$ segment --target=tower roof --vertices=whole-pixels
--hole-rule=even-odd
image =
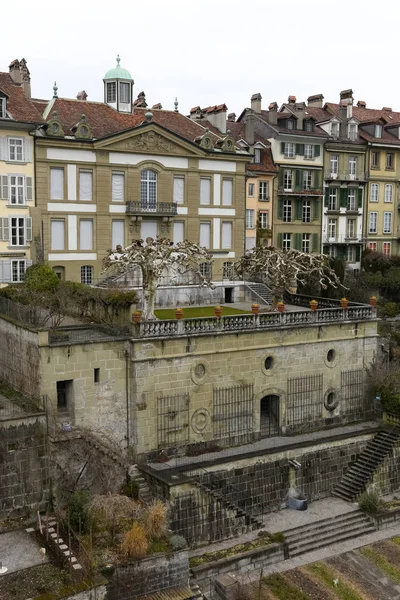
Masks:
[[[119,79],[132,80],[132,77],[128,70],[125,69],[120,66],[120,58],[118,54],[116,61],[117,61],[117,66],[107,71],[104,77],[104,80]]]

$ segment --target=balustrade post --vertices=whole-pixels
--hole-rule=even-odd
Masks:
[[[131,322],[131,328],[132,336],[136,338],[142,337],[142,330],[141,332],[142,327],[142,323],[133,322],[132,324]]]
[[[318,321],[319,313],[320,315],[320,310],[316,309],[312,309],[311,312],[311,321],[312,323],[316,323]]]
[[[261,327],[260,326],[260,318],[258,313],[252,315],[253,317],[253,324],[255,328]]]
[[[349,319],[348,310],[347,308],[343,309],[343,307],[341,311],[342,313],[342,320],[347,320]]]
[[[184,334],[185,330],[185,324],[184,320],[180,319],[178,319],[177,322],[177,335]]]

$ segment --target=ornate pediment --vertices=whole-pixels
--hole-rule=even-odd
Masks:
[[[141,153],[177,155],[188,154],[189,150],[183,146],[178,145],[167,138],[154,131],[148,131],[131,136],[123,140],[121,140],[112,144],[107,144],[107,150],[114,151],[129,151]]]

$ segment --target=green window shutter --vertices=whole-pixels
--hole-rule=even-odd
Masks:
[[[319,157],[320,155],[320,145],[314,145],[314,157]]]
[[[314,252],[320,253],[319,240],[319,234],[317,233],[313,233],[312,236],[311,251]]]
[[[362,247],[358,246],[356,248],[356,262],[359,262],[361,258],[361,248]]]
[[[280,168],[278,176],[278,187],[281,188],[283,187],[283,183],[284,173],[282,168]]]
[[[293,236],[294,239],[293,244],[293,248],[297,250],[301,250],[301,246],[302,236],[300,233],[295,233]]]
[[[348,190],[345,188],[340,188],[340,207],[345,208],[347,208],[347,206]]]
[[[360,188],[358,190],[358,208],[360,209],[362,208],[363,196],[363,190],[364,189]]]
[[[297,199],[296,204],[296,216],[297,220],[302,221],[303,215],[303,200],[301,199]]]
[[[282,220],[283,219],[284,209],[284,202],[283,198],[279,198],[278,203],[278,219]]]
[[[299,155],[304,155],[304,144],[296,144],[296,154]]]
[[[346,258],[346,246],[340,246],[339,244],[337,251],[337,257],[342,260],[345,260]]]
[[[281,153],[284,154],[285,147],[285,143],[283,142],[281,142]]]
[[[329,246],[325,245],[324,247],[323,245],[323,254],[328,255],[329,251]]]
[[[283,235],[282,233],[278,233],[277,238],[277,247],[280,249],[282,249],[283,243]]]
[[[296,169],[295,172],[295,185],[298,186],[300,185],[300,178],[301,174],[300,170]]]
[[[326,188],[325,189],[324,206],[327,207],[329,206],[329,189],[328,187]]]
[[[314,188],[316,189],[320,189],[321,185],[321,174],[323,174],[319,171],[314,171],[313,176],[314,174]]]
[[[312,205],[312,220],[314,221],[319,219],[319,200],[315,199],[314,198]]]

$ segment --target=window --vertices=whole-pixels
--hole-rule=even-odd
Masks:
[[[269,229],[269,213],[266,211],[260,211],[259,214],[259,225],[260,229]]]
[[[57,391],[57,408],[64,411],[71,408],[72,401],[73,387],[73,380],[67,380],[63,381],[59,381],[56,383]]]
[[[233,181],[230,179],[223,179],[222,184],[222,205],[225,206],[231,206],[232,204],[233,192]]]
[[[351,178],[355,178],[356,174],[357,166],[357,157],[355,156],[350,156],[349,159],[349,174]]]
[[[81,266],[81,283],[85,284],[90,285],[93,283],[93,266],[87,265],[83,266]]]
[[[313,157],[313,145],[311,144],[305,144],[304,149],[304,158],[308,159],[312,159]]]
[[[287,129],[292,130],[295,128],[295,124],[293,120],[288,120],[287,123]]]
[[[130,103],[130,84],[128,83],[120,82],[120,102],[126,104]]]
[[[295,144],[290,142],[285,142],[284,145],[284,156],[287,158],[293,158],[295,155]]]
[[[312,187],[312,171],[310,170],[307,170],[303,171],[303,189],[306,190],[310,190]]]
[[[357,124],[353,123],[350,123],[348,132],[349,134],[349,139],[353,141],[356,141],[357,137]]]
[[[310,249],[310,244],[311,234],[303,234],[302,237],[302,252],[307,253],[309,253],[311,248]]]
[[[267,201],[269,198],[269,183],[265,181],[260,181],[259,184],[259,201]]]
[[[24,279],[26,267],[26,261],[24,260],[12,260],[11,263],[11,281],[14,283],[18,282],[22,282]]]
[[[283,209],[283,221],[286,222],[291,222],[292,220],[292,200],[288,199],[285,199]]]
[[[22,162],[23,160],[23,139],[19,138],[9,138],[9,161],[17,161]]]
[[[353,245],[347,247],[347,254],[346,258],[347,262],[352,262],[350,263],[356,262],[356,247]]]
[[[85,171],[83,170],[79,172],[79,199],[85,201],[92,201],[93,175],[92,171]]]
[[[378,125],[380,124],[376,125],[375,126],[375,137],[377,138],[381,138],[382,132],[382,125]]]
[[[224,262],[223,265],[223,278],[226,279],[232,280],[234,275],[233,263],[231,262]]]
[[[254,163],[260,163],[261,161],[261,149],[259,148],[255,148],[254,151]]]
[[[100,368],[94,368],[94,383],[100,383]]]
[[[254,197],[255,193],[255,184],[253,183],[249,183],[248,186],[248,196],[250,197]]]
[[[383,245],[383,253],[388,256],[392,255],[391,254],[391,242],[384,242]]]
[[[349,189],[348,191],[347,206],[347,210],[351,211],[355,211],[356,209],[356,191],[353,189]]]
[[[302,213],[302,222],[305,223],[310,223],[311,221],[311,204],[310,200],[305,200],[304,202],[303,200]]]
[[[369,215],[369,233],[376,234],[377,232],[377,227],[378,213],[376,212],[370,212]]]
[[[385,184],[384,202],[386,203],[390,203],[393,202],[393,185],[391,184]]]
[[[376,251],[377,249],[377,242],[369,242],[368,248],[372,251]]]
[[[347,237],[350,238],[355,238],[356,236],[356,219],[347,219]]]
[[[337,246],[329,246],[328,251],[328,253],[329,257],[334,258],[337,256]]]
[[[284,173],[284,191],[292,191],[292,189],[293,175],[292,170],[285,170]]]
[[[140,191],[141,207],[156,210],[157,192],[157,172],[150,170],[143,170],[141,173],[141,186]]]
[[[50,199],[55,200],[64,200],[64,168],[50,168]]]
[[[80,236],[80,250],[93,250],[93,219],[81,219],[79,224]]]
[[[373,151],[371,154],[371,167],[377,169],[379,168],[380,160],[380,152],[376,151]]]
[[[51,250],[61,251],[65,249],[65,224],[64,219],[51,219]]]
[[[210,204],[211,192],[211,179],[209,178],[201,178],[200,181],[200,204],[203,205],[208,205]]]
[[[383,232],[384,234],[388,234],[392,233],[392,212],[384,212],[383,227]]]
[[[331,238],[336,238],[337,222],[337,220],[335,219],[329,219],[328,222],[328,237]]]
[[[123,202],[125,198],[125,177],[124,173],[118,172],[112,172],[112,202]]]
[[[32,233],[32,224],[31,226],[32,219],[29,217],[11,217],[10,220],[11,235],[10,244],[13,246],[25,246],[27,241],[31,241]]]
[[[112,249],[116,249],[118,246],[125,247],[125,224],[124,220],[112,220]]]
[[[331,125],[331,136],[335,138],[337,138],[339,135],[339,123],[337,122],[332,122]]]
[[[246,228],[249,229],[254,228],[254,213],[255,213],[254,209],[246,209]]]
[[[337,174],[338,172],[338,155],[331,155],[330,158],[330,168],[331,174]]]
[[[394,154],[392,153],[387,153],[386,156],[386,169],[393,169],[394,167]]]
[[[15,176],[11,175],[10,178],[10,204],[21,205],[25,204],[24,183],[24,176]]]
[[[232,248],[232,223],[230,222],[222,222],[222,248],[224,249],[228,249]]]
[[[207,279],[211,279],[212,277],[212,264],[207,262],[208,263],[201,263],[199,266],[199,271],[202,276]]]
[[[173,241],[175,244],[180,243],[184,241],[184,222],[182,221],[174,221],[173,226]]]
[[[337,188],[329,188],[329,195],[328,210],[334,211],[338,210],[337,192]]]
[[[284,233],[283,236],[282,250],[286,251],[290,250],[291,246],[291,234],[289,233]]]
[[[115,103],[116,101],[116,83],[114,82],[109,82],[106,87],[107,95],[107,103]]]
[[[0,97],[0,118],[6,118],[6,98]]]
[[[200,223],[200,245],[201,247],[210,248],[211,240],[211,223],[206,223],[202,222],[204,223]]]
[[[305,131],[310,132],[314,131],[313,130],[313,121],[309,119],[305,121]]]
[[[379,196],[379,184],[375,183],[374,183],[370,185],[370,202],[378,202]]]
[[[174,202],[178,204],[184,204],[185,179],[183,176],[175,176],[173,182],[173,202]]]

